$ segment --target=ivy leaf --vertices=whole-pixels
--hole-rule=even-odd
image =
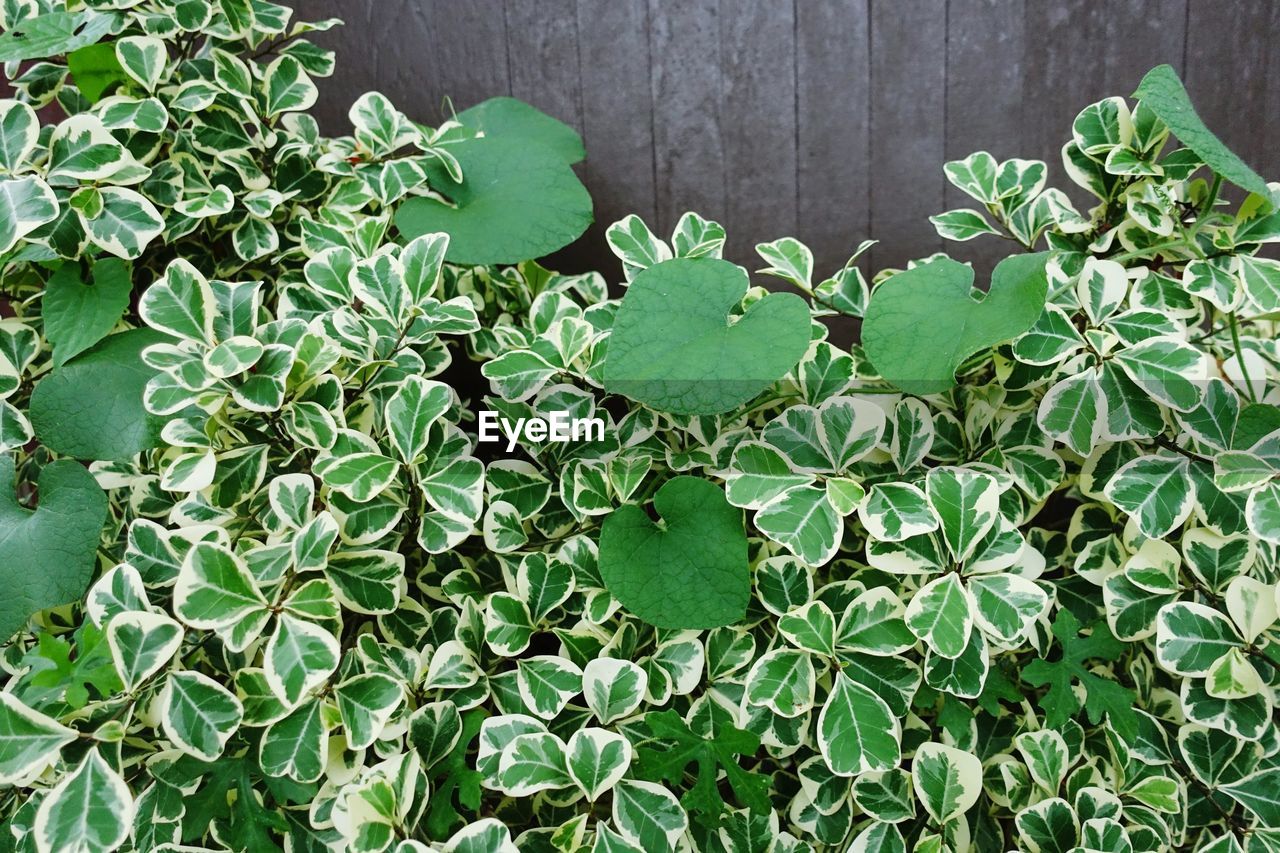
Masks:
[[[129,264],[116,258],[103,258],[93,264],[91,284],[81,281],[79,264],[65,263],[48,280],[42,302],[42,310],[46,335],[54,349],[54,367],[59,367],[105,338],[120,320],[128,306],[132,285]]]
[[[507,264],[547,255],[577,239],[593,221],[591,196],[556,150],[526,144],[523,140],[501,137],[481,137],[460,142],[448,148],[462,168],[462,182],[455,181],[438,160],[426,167],[431,188],[448,199],[448,203],[432,198],[414,198],[402,204],[394,222],[406,240],[434,232],[445,232],[451,237],[445,259],[458,265]]]
[[[604,370],[605,388],[659,410],[682,414],[715,414],[728,411],[751,399],[791,370],[804,354],[810,339],[810,319],[804,301],[794,294],[774,293],[754,302],[741,316],[729,317],[747,292],[749,281],[742,268],[718,258],[668,260],[639,273],[630,285],[614,323]]]
[[[144,410],[143,395],[147,383],[154,373],[141,359],[142,349],[170,339],[150,329],[136,329],[109,336],[78,357],[59,367],[37,384],[30,401],[30,416],[37,436],[43,444],[58,453],[80,459],[110,461],[128,461],[139,453],[156,445],[164,421]]]
[[[1116,682],[1091,672],[1084,662],[1093,659],[1116,662],[1128,646],[1113,636],[1104,621],[1094,622],[1090,636],[1080,636],[1081,622],[1068,610],[1062,609],[1055,618],[1052,630],[1063,652],[1059,660],[1051,662],[1043,658],[1031,661],[1022,671],[1022,680],[1033,686],[1050,688],[1038,702],[1046,716],[1045,723],[1052,728],[1063,726],[1080,710],[1081,704],[1071,686],[1077,682],[1085,689],[1084,707],[1091,722],[1096,725],[1102,722],[1104,714],[1121,737],[1131,744],[1137,736],[1138,722],[1134,709],[1136,698],[1133,692]]]
[[[1214,171],[1230,182],[1247,191],[1271,199],[1271,193],[1264,179],[1227,147],[1200,119],[1177,73],[1170,65],[1164,64],[1154,68],[1146,74],[1134,93],[1134,97],[1163,121],[1184,145],[1195,153]]]
[[[892,276],[873,293],[862,328],[862,342],[867,355],[881,377],[907,393],[923,395],[943,392],[955,384],[955,372],[970,355],[1029,331],[1043,311],[1047,294],[1046,264],[1048,253],[1012,256],[999,263],[992,274],[990,291],[980,302],[975,300],[973,268],[948,258],[940,258]],[[929,346],[920,345],[919,329],[930,329]]]
[[[100,534],[107,515],[107,498],[89,471],[71,460],[60,460],[49,464],[39,473],[39,506],[33,513],[18,504],[15,495],[15,467],[12,457],[0,455],[0,583],[7,591],[0,606],[0,636],[8,640],[27,620],[32,613],[82,597],[93,575]]]
[[[691,730],[676,711],[667,710],[646,715],[645,722],[659,743],[649,743],[638,748],[637,774],[644,779],[682,784],[688,764],[696,764],[697,781],[683,794],[682,805],[704,825],[715,826],[728,806],[718,787],[717,780],[723,770],[733,792],[743,806],[755,813],[767,813],[770,807],[768,792],[770,783],[769,776],[744,770],[738,763],[738,755],[753,756],[760,747],[760,739],[756,734],[726,725],[717,728],[712,738],[705,738]]]
[[[637,617],[660,628],[710,628],[731,624],[744,616],[750,593],[747,544],[740,510],[730,505],[719,486],[695,476],[678,476],[665,483],[654,496],[654,508],[663,521],[657,525],[638,505],[623,506],[604,519],[600,543],[599,569],[609,592]]]
[[[468,752],[489,712],[477,707],[461,716],[461,732],[449,753],[427,769],[432,786],[428,809],[424,822],[428,835],[433,838],[446,838],[460,826],[467,822],[459,811],[459,807],[473,815],[480,807],[482,774],[474,769],[473,762],[468,759]]]

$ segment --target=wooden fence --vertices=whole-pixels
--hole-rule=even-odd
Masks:
[[[459,109],[498,94],[518,96],[578,128],[589,152],[581,173],[596,202],[596,225],[584,241],[557,259],[566,268],[618,269],[602,239],[603,227],[632,211],[663,232],[688,208],[723,222],[729,232],[729,257],[753,265],[755,242],[791,234],[813,246],[822,269],[841,263],[863,238],[876,238],[871,267],[897,265],[942,246],[926,217],[965,201],[943,178],[941,164],[979,149],[1051,162],[1051,182],[1066,186],[1058,156],[1078,109],[1106,95],[1129,95],[1146,70],[1165,61],[1177,67],[1207,123],[1266,178],[1280,175],[1280,3],[1263,0],[310,0],[297,3],[302,15],[342,17],[348,25],[323,37],[338,51],[338,73],[323,84],[319,112],[328,131],[345,132],[347,105],[362,92],[377,88],[418,121],[438,122],[447,95]],[[993,238],[952,248],[954,255],[988,260],[1003,247]]]

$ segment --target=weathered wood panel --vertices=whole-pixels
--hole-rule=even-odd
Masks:
[[[1066,187],[1059,154],[1078,109],[1105,95],[1129,95],[1146,69],[1165,61],[1179,69],[1207,120],[1223,139],[1265,175],[1280,178],[1280,55],[1280,4],[1264,0],[640,0],[298,0],[302,15],[344,17],[349,25],[320,38],[338,51],[339,73],[323,85],[318,111],[327,130],[343,132],[348,104],[363,91],[378,88],[416,119],[439,121],[448,97],[460,109],[492,95],[515,94],[580,129],[589,153],[580,170],[597,203],[597,224],[581,243],[554,260],[567,268],[618,269],[602,238],[605,226],[631,211],[665,231],[689,208],[719,220],[729,229],[729,257],[755,268],[754,242],[794,235],[813,246],[820,274],[841,263],[866,236],[878,239],[871,266],[896,266],[941,247],[926,218],[967,201],[943,180],[942,163],[979,149],[1049,161],[1051,181]],[[947,246],[954,254],[987,267],[1008,245],[994,239]]]

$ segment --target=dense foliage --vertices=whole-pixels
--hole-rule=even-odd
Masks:
[[[1272,696],[1280,681],[1277,580],[1280,539],[1280,264],[1256,253],[1280,237],[1271,189],[1200,124],[1170,69],[1153,70],[1132,101],[1111,97],[1079,113],[1062,161],[1091,208],[1046,185],[1045,163],[976,154],[945,169],[975,206],[933,218],[945,238],[1000,235],[1027,249],[1001,262],[978,300],[971,267],[941,255],[865,279],[856,262],[824,272],[792,237],[756,247],[768,273],[800,293],[770,293],[722,257],[724,228],[691,212],[665,240],[633,216],[607,230],[625,279],[556,274],[531,261],[575,239],[590,221],[590,202],[570,167],[584,155],[573,131],[509,98],[485,102],[435,130],[415,124],[375,93],[351,107],[352,136],[327,139],[305,113],[333,60],[283,8],[257,0],[60,3],[0,3],[0,55],[18,96],[0,103],[0,568],[6,685],[0,696],[0,816],[17,850],[122,849],[561,851],[1041,850],[1280,850],[1280,748]],[[578,441],[480,445],[479,412],[519,425],[565,413],[605,428]],[[825,323],[837,314],[862,319],[860,345],[836,347]],[[478,363],[490,393],[451,379],[454,361]],[[1224,181],[1249,193],[1238,206],[1222,201]]]

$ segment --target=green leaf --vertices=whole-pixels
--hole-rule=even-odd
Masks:
[[[42,180],[33,176],[0,178],[0,253],[6,253],[16,245],[18,241],[37,228],[57,218],[59,211],[58,201],[50,187]]]
[[[28,707],[10,692],[0,692],[0,783],[11,785],[17,784],[56,761],[62,747],[76,740],[78,732],[62,725],[46,715]]]
[[[292,708],[309,692],[324,683],[337,667],[339,660],[339,645],[337,639],[328,631],[315,624],[283,613],[264,651],[266,681],[279,700]]]
[[[949,573],[928,583],[912,598],[905,615],[907,626],[936,653],[947,658],[955,658],[964,652],[973,628],[972,603],[957,574]]]
[[[147,412],[143,406],[144,389],[156,372],[142,362],[141,353],[148,346],[169,341],[168,337],[149,329],[135,329],[109,336],[82,354],[53,371],[36,385],[30,404],[30,416],[37,435],[43,444],[61,454],[81,459],[113,461],[128,461],[141,452],[157,445],[164,420]]]
[[[470,265],[514,263],[549,254],[578,238],[593,221],[591,197],[558,151],[507,137],[469,139],[448,147],[462,168],[462,182],[455,181],[437,160],[426,167],[431,188],[448,199],[448,203],[429,198],[412,198],[400,206],[394,222],[406,240],[432,232],[445,232],[451,237],[445,259],[453,263]]]
[[[188,671],[170,673],[161,700],[161,721],[165,734],[179,749],[204,761],[213,761],[222,754],[227,742],[239,727],[244,715],[244,708],[239,699],[219,683],[200,673]]]
[[[1105,488],[1106,496],[1121,509],[1133,517],[1140,531],[1152,539],[1163,538],[1182,524],[1191,513],[1194,501],[1188,470],[1188,461],[1185,457],[1159,456],[1148,456],[1135,459],[1123,466],[1112,478]]]
[[[622,835],[651,853],[662,851],[674,851],[677,840],[684,835],[688,827],[688,818],[675,797],[662,786],[646,782],[624,780],[614,788],[612,809],[613,821]]]
[[[1088,636],[1080,637],[1080,623],[1070,610],[1061,609],[1053,621],[1053,633],[1061,648],[1061,657],[1053,662],[1041,657],[1032,661],[1021,671],[1022,680],[1033,686],[1048,686],[1048,691],[1039,701],[1047,725],[1055,728],[1063,725],[1079,711],[1081,704],[1072,685],[1079,683],[1085,692],[1084,707],[1091,722],[1100,725],[1105,716],[1126,741],[1132,742],[1137,735],[1137,716],[1134,711],[1136,700],[1133,692],[1114,680],[1095,674],[1085,662],[1090,660],[1117,661],[1127,648],[1112,635],[1104,622],[1094,623]]]
[[[803,300],[794,294],[774,293],[752,303],[741,316],[729,317],[747,292],[749,282],[742,268],[717,258],[667,260],[636,275],[615,320],[604,370],[605,388],[657,409],[682,414],[714,414],[728,411],[751,399],[794,367],[808,348],[811,323]],[[771,342],[767,347],[758,345],[763,339]]]
[[[542,791],[568,787],[574,784],[568,772],[565,743],[556,736],[543,731],[517,735],[502,749],[497,776],[498,787],[510,797],[527,797]]]
[[[682,784],[690,764],[696,764],[697,779],[684,795],[682,804],[702,822],[714,824],[728,805],[718,786],[718,780],[722,771],[739,803],[755,813],[766,813],[769,809],[769,782],[766,776],[742,769],[737,756],[753,757],[760,748],[760,736],[728,725],[718,725],[710,737],[703,737],[693,731],[674,710],[646,714],[645,722],[657,740],[639,748],[637,774],[644,779]]]
[[[134,813],[134,801],[125,780],[102,758],[97,747],[91,750],[73,773],[65,777],[41,802],[35,818],[34,832],[37,848],[42,851],[81,850],[110,851],[120,845],[127,837]]]
[[[1261,770],[1235,782],[1221,785],[1219,789],[1244,806],[1257,817],[1263,827],[1280,827],[1280,768],[1271,767]]]
[[[264,71],[265,105],[265,114],[269,117],[274,117],[281,113],[307,110],[316,102],[318,91],[298,60],[288,54],[277,57]]]
[[[649,681],[647,672],[635,662],[614,658],[594,658],[585,665],[582,678],[582,692],[587,705],[602,725],[608,725],[634,712],[644,700]]]
[[[8,454],[0,455],[0,580],[7,592],[0,607],[0,636],[9,639],[33,613],[81,598],[92,579],[100,536],[107,514],[107,498],[91,474],[82,466],[70,460],[58,460],[43,467],[38,480],[39,504],[34,513],[17,504],[14,461]]]
[[[116,15],[87,10],[77,12],[57,11],[47,13],[21,21],[20,25],[11,27],[0,36],[0,62],[5,62],[56,57],[96,43],[116,26],[118,20]]]
[[[379,673],[368,673],[350,678],[337,686],[334,692],[345,730],[348,744],[352,749],[362,749],[372,745],[404,699],[404,691],[400,682],[390,676]]]
[[[961,564],[971,557],[975,548],[996,522],[999,510],[999,489],[996,480],[990,475],[966,468],[946,466],[932,469],[927,473],[925,490],[930,505],[939,521],[942,537],[955,560]]]
[[[522,144],[542,147],[569,165],[579,162],[586,156],[581,137],[573,128],[520,100],[508,97],[494,97],[473,106],[456,115],[455,119],[465,127],[483,132],[484,136],[519,140]]]
[[[99,43],[74,50],[67,55],[67,64],[74,84],[91,104],[97,103],[108,88],[117,83],[126,82],[128,78],[117,58],[114,43]]]
[[[994,268],[989,294],[979,301],[974,300],[974,273],[971,267],[946,258],[937,259],[892,276],[873,292],[862,330],[863,348],[879,374],[897,387],[911,394],[937,394],[955,385],[955,372],[969,356],[1030,330],[1043,310],[1047,293],[1046,253],[1008,257]],[[917,335],[922,327],[930,330],[929,346],[921,346]]]
[[[971,753],[938,743],[929,742],[918,746],[912,762],[912,776],[917,797],[935,822],[943,824],[961,815],[976,803],[982,791],[982,766],[978,758]]]
[[[740,510],[729,505],[721,489],[709,481],[690,476],[678,476],[664,483],[654,496],[654,507],[663,522],[656,525],[639,506],[625,505],[606,517],[601,530],[599,563],[601,575],[610,593],[637,617],[656,626],[667,628],[710,628],[730,624],[743,617],[750,594],[750,578],[747,562],[747,544]]]
[[[802,486],[785,492],[759,511],[754,518],[755,526],[768,537],[783,545],[805,562],[814,566],[824,565],[834,557],[838,550],[843,529],[843,522],[828,499],[826,490],[811,486]]]
[[[837,776],[851,777],[865,773],[893,769],[900,760],[900,723],[885,702],[874,692],[853,680],[843,672],[838,672],[830,693],[818,719],[818,746],[827,765]]]
[[[1227,180],[1246,191],[1270,198],[1270,193],[1265,180],[1226,147],[1218,137],[1206,127],[1196,112],[1184,87],[1175,70],[1166,64],[1154,68],[1146,74],[1134,93],[1134,97],[1163,121],[1185,146],[1193,151],[1211,168]]]
[[[260,743],[259,762],[264,773],[272,777],[286,776],[300,782],[314,782],[324,774],[327,737],[329,726],[325,718],[323,702],[316,698],[305,702],[291,713],[267,728]]]
[[[120,613],[112,617],[107,626],[107,642],[113,662],[125,689],[132,692],[167,663],[178,650],[183,638],[182,626],[164,614],[138,610]]]
[[[589,801],[595,801],[618,782],[629,768],[633,755],[633,749],[629,741],[621,735],[599,728],[583,728],[574,732],[567,745],[567,769],[570,776]]]
[[[1244,641],[1227,618],[1209,606],[1187,602],[1178,602],[1162,607],[1156,621],[1156,657],[1161,666],[1174,673],[1187,676],[1206,676],[1221,656],[1244,646]]]
[[[126,262],[112,258],[104,258],[93,264],[92,284],[82,282],[78,263],[66,263],[56,271],[47,283],[42,303],[42,313],[45,324],[45,333],[54,349],[54,367],[58,367],[105,338],[119,321],[128,307],[132,288],[130,268]]]
[[[124,259],[133,259],[139,257],[150,242],[162,233],[164,226],[164,221],[159,212],[151,202],[139,193],[119,187],[105,187],[100,190],[103,204],[96,216],[89,217],[80,212],[80,219],[90,240],[95,244],[111,254]]]
[[[957,209],[928,217],[939,235],[945,239],[957,241],[967,241],[986,234],[999,234],[998,230],[990,224],[982,213],[971,209]]]

